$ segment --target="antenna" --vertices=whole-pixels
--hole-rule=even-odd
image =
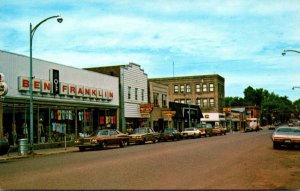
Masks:
[[[173,78],[174,76],[174,60],[173,62]]]

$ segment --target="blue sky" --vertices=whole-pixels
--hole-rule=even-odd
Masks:
[[[35,25],[45,18],[59,14],[63,17],[64,21],[60,24],[53,19],[42,24],[35,33],[33,41],[33,57],[79,68],[126,64],[133,62],[142,66],[149,78],[160,77],[173,77],[173,62],[175,76],[218,74],[225,78],[225,95],[243,97],[243,92],[246,87],[262,88],[281,96],[287,96],[290,100],[294,101],[300,98],[300,89],[291,90],[293,86],[300,86],[300,54],[290,52],[285,56],[280,55],[283,49],[300,50],[300,0],[208,0],[183,1],[179,0],[99,0],[74,1],[69,0],[0,0],[0,49],[7,51],[29,56],[29,23]]]

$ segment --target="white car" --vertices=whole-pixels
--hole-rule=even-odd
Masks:
[[[201,137],[201,133],[199,129],[198,128],[190,127],[189,128],[185,128],[185,130],[181,132],[181,133],[184,139],[185,138],[194,138]]]

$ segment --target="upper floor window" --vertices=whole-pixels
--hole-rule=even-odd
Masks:
[[[157,93],[153,93],[153,101],[155,105],[156,105],[160,104],[158,102],[158,98],[159,94]]]
[[[187,99],[186,102],[186,104],[191,104],[191,99]]]
[[[214,107],[215,103],[214,102],[214,98],[210,98],[210,106],[213,107]]]
[[[132,87],[128,86],[128,99],[131,99],[131,88]]]
[[[179,100],[177,99],[174,100],[175,103],[179,103]]]
[[[202,85],[202,90],[203,92],[207,92],[207,85],[205,84]]]
[[[183,93],[185,92],[185,86],[184,85],[180,85],[180,92]]]
[[[196,100],[196,105],[200,105],[199,106],[201,105],[201,100],[202,99],[198,98]]]
[[[211,83],[209,85],[209,91],[212,92],[214,91],[214,85],[215,84]]]
[[[208,101],[205,97],[203,100],[203,107],[207,107],[208,105]]]
[[[144,89],[141,89],[141,100],[144,101]]]
[[[200,92],[200,84],[196,84],[196,89],[195,87],[196,91],[196,92]]]
[[[178,85],[174,85],[174,93],[178,93],[179,92]]]
[[[180,103],[185,104],[185,99],[181,99],[180,102]]]
[[[163,94],[162,95],[162,106],[167,106],[167,95]]]
[[[138,100],[138,88],[135,88],[135,100]]]
[[[191,92],[191,88],[189,84],[187,84],[186,87],[186,92],[189,93]]]

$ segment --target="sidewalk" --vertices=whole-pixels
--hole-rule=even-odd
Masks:
[[[41,156],[51,155],[55,154],[68,153],[72,152],[79,151],[78,147],[68,147],[64,148],[64,147],[62,148],[54,148],[44,149],[34,150],[32,154],[26,154],[28,155],[21,154],[17,151],[9,152],[11,153],[0,156],[0,162],[3,161],[7,160],[23,158],[27,158]]]

